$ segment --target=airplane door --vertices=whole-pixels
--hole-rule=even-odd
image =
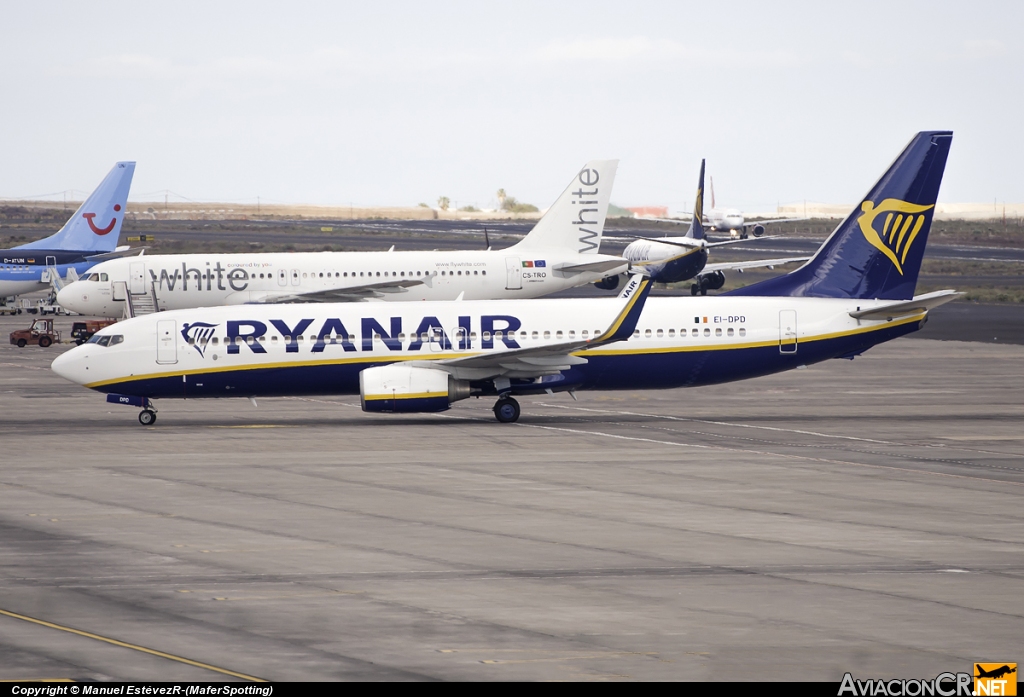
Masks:
[[[278,282],[279,286],[286,286],[288,283],[288,279],[287,270],[281,268],[278,272]]]
[[[157,322],[157,364],[172,364],[177,363],[176,351],[177,341],[177,337],[176,320],[161,320]]]
[[[797,318],[795,310],[781,310],[779,318],[780,353],[787,354],[793,354],[797,353],[798,344],[797,333]]]
[[[300,272],[296,269],[291,269],[291,285],[296,286],[300,285]]]
[[[506,257],[506,290],[517,290],[522,288],[521,264],[519,257]]]
[[[145,262],[131,262],[130,268],[129,290],[131,294],[137,295],[146,293],[145,284]]]

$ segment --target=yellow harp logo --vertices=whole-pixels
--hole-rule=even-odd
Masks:
[[[876,206],[872,201],[864,201],[861,205],[863,213],[857,220],[861,230],[868,242],[886,255],[892,262],[901,275],[903,275],[903,264],[912,245],[925,222],[925,213],[935,205],[919,205],[896,199],[886,199]],[[886,213],[880,229],[876,229],[875,223],[882,213]]]

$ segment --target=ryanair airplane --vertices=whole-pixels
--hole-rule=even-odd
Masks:
[[[127,251],[128,247],[116,247],[124,217],[128,195],[136,162],[118,162],[95,190],[57,233],[45,238],[10,249],[0,250],[0,297],[22,294],[50,288],[51,278],[58,282],[73,269],[73,279],[99,262]]]
[[[429,412],[447,410],[452,402],[472,396],[495,396],[494,413],[499,422],[514,422],[521,412],[515,397],[588,389],[652,389],[698,386],[757,377],[835,358],[854,358],[875,345],[921,329],[929,310],[957,297],[953,290],[913,296],[952,136],[951,132],[920,132],[857,207],[806,264],[791,273],[714,297],[649,297],[650,278],[633,276],[617,299],[559,299],[371,304],[273,305],[184,310],[130,319],[106,328],[53,361],[52,369],[66,379],[107,394],[107,401],[141,407],[140,423],[154,423],[156,398],[358,394],[369,412]]]
[[[708,264],[709,252],[712,248],[749,241],[748,237],[711,242],[705,236],[705,229],[702,219],[703,209],[705,164],[702,160],[694,210],[688,230],[683,237],[640,238],[630,243],[623,252],[623,257],[632,263],[633,268],[642,267],[647,271],[654,282],[675,283],[691,279],[696,280],[691,286],[691,295],[706,295],[708,290],[717,290],[723,287],[725,280],[724,271],[769,267],[794,262],[807,261],[808,257],[797,257],[715,263]],[[620,278],[613,276],[596,283],[597,287],[604,289],[615,289]]]
[[[618,161],[592,161],[579,171],[564,192],[523,240],[504,250],[450,251],[273,253],[157,255],[114,260],[98,265],[87,277],[62,289],[56,299],[62,307],[83,314],[115,317],[140,315],[158,311],[214,306],[271,303],[331,303],[362,300],[427,300],[536,298],[624,271],[629,263],[620,257],[598,254]]]

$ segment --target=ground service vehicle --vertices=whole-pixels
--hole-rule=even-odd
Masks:
[[[10,337],[10,343],[22,348],[30,344],[34,344],[44,348],[48,347],[52,344],[60,341],[60,333],[53,330],[53,319],[37,319],[32,324],[30,328],[11,332]]]
[[[99,320],[90,320],[74,322],[70,334],[71,338],[74,339],[76,344],[80,345],[87,342],[97,331],[114,323],[117,320],[109,319],[101,319]]]

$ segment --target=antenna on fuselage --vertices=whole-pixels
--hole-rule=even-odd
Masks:
[[[485,237],[485,242],[486,250],[490,252],[491,246],[491,245],[489,241],[489,236],[488,231],[486,227],[484,227],[483,230]]]

